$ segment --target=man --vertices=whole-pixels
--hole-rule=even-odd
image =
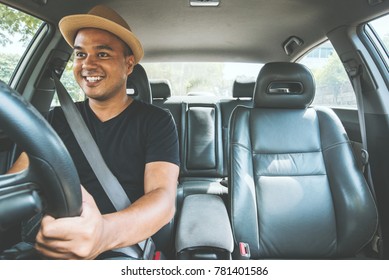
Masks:
[[[59,22],[60,30],[66,40],[74,49],[74,59],[73,72],[77,82],[88,98],[85,102],[76,103],[100,150],[111,171],[115,174],[132,202],[131,206],[116,213],[82,153],[64,117],[62,109],[58,107],[50,112],[48,119],[67,147],[76,165],[82,185],[83,209],[80,217],[55,219],[49,215],[42,218],[41,227],[36,238],[36,249],[48,258],[67,259],[93,259],[106,251],[135,244],[151,236],[172,219],[175,211],[176,188],[179,170],[178,142],[176,129],[170,114],[159,108],[134,100],[126,94],[126,79],[143,55],[142,46],[125,21],[115,11],[103,6],[97,6],[87,14],[66,16]],[[24,153],[16,163],[12,172],[17,171],[27,166],[28,158]]]

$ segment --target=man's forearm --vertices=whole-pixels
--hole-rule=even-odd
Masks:
[[[175,201],[166,189],[155,189],[145,195],[135,202],[128,208],[118,212],[109,214],[103,216],[104,220],[104,236],[106,237],[104,241],[104,247],[108,250],[129,246],[144,240],[156,233],[159,229],[165,225],[173,218],[175,211]]]

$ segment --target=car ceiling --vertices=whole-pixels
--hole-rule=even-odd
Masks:
[[[293,60],[309,49],[326,39],[326,34],[340,26],[354,25],[385,13],[389,11],[389,1],[381,0],[227,0],[220,0],[219,7],[189,7],[189,0],[112,0],[108,1],[50,0],[20,0],[16,1],[3,1],[23,10],[39,16],[43,19],[56,25],[60,18],[68,14],[87,12],[90,8],[97,4],[106,4],[120,13],[127,21],[144,46],[145,52],[144,61],[210,61],[253,62],[264,63],[270,61],[282,61]],[[298,36],[305,43],[290,56],[285,54],[282,43],[292,36]]]

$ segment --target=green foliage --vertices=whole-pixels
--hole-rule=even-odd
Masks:
[[[231,81],[226,81],[223,77],[223,73],[224,69],[222,64],[218,63],[208,63],[206,66],[202,63],[156,63],[154,64],[145,64],[146,71],[150,79],[155,79],[168,78],[172,87],[172,95],[186,95],[190,92],[208,92],[220,95],[227,95],[227,92],[231,90]]]
[[[6,83],[8,83],[18,62],[20,58],[20,55],[14,54],[0,54],[0,80]]]
[[[23,45],[27,45],[39,27],[42,21],[24,13],[4,5],[0,3],[0,46],[5,47],[13,43],[15,39],[16,36]],[[11,50],[20,53],[0,53],[0,79],[5,82],[8,83],[15,69],[22,54],[20,50],[16,49]]]
[[[85,96],[75,80],[74,77],[72,69],[73,65],[73,58],[71,58],[67,64],[65,69],[61,77],[61,81],[64,86],[74,101],[81,101],[85,99]],[[53,106],[57,106],[59,105],[59,101],[57,95],[54,95],[52,104]]]
[[[340,92],[342,88],[345,83],[349,83],[349,80],[344,68],[335,52],[328,58],[327,63],[323,67],[318,69],[315,74],[315,78],[317,79],[317,84],[319,84],[330,88],[332,92],[336,95]]]
[[[9,37],[16,34],[21,35],[20,41],[25,44],[29,42],[31,38],[39,27],[42,21],[29,15],[9,7],[4,5],[0,4],[0,19],[1,17],[0,26],[0,45],[5,46],[12,42]]]

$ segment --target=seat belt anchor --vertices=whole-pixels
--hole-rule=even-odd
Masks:
[[[374,252],[379,253],[380,244],[381,240],[380,236],[376,235],[373,237],[372,244],[372,248]]]
[[[242,260],[246,260],[250,259],[251,255],[249,245],[248,243],[240,242],[239,243],[239,251],[240,259]]]
[[[365,149],[361,149],[361,154],[362,162],[363,166],[366,166],[368,164],[369,160],[369,154],[367,150]]]
[[[145,242],[145,245],[143,251],[143,255],[142,259],[145,260],[152,260],[154,258],[155,250],[156,252],[156,247],[152,239],[151,238],[147,238]]]

